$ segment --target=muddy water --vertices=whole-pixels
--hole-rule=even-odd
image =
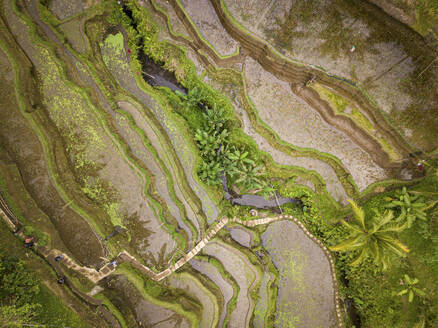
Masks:
[[[254,303],[250,295],[250,293],[261,277],[260,273],[255,266],[250,263],[247,257],[236,249],[224,243],[216,241],[212,241],[203,248],[203,252],[213,257],[217,258],[236,281],[239,286],[240,290],[235,308],[231,315],[230,321],[228,327],[233,328],[239,328],[248,327],[250,319],[252,315],[254,307]]]
[[[221,314],[219,318],[219,323],[218,327],[223,327],[224,320],[227,314],[227,307],[229,302],[233,296],[233,288],[231,284],[222,276],[219,270],[211,263],[193,259],[189,262],[193,268],[202,274],[206,276],[215,283],[216,286],[218,286],[221,292],[224,299],[224,305],[221,310]]]
[[[100,257],[104,255],[104,251],[98,237],[86,220],[70,208],[65,206],[65,201],[60,195],[50,175],[50,169],[45,157],[54,155],[45,153],[38,137],[28,119],[34,118],[43,126],[55,134],[49,137],[46,133],[45,137],[49,138],[51,150],[55,152],[57,156],[56,168],[62,170],[65,177],[72,178],[59,139],[51,125],[41,113],[23,116],[19,113],[20,107],[16,101],[15,91],[12,87],[15,83],[3,82],[1,91],[3,95],[0,99],[10,102],[1,106],[4,110],[0,121],[1,129],[0,141],[18,167],[26,189],[41,209],[51,220],[63,241],[78,260],[87,265],[98,265],[101,261]],[[25,25],[16,18],[8,0],[3,7],[6,14],[8,24],[13,27],[11,32],[17,35],[25,36],[27,32]],[[26,70],[26,62],[22,53],[14,53],[14,57],[22,68]],[[21,72],[19,77],[23,80],[30,77]],[[7,57],[2,55],[2,59]]]
[[[216,299],[212,293],[206,288],[201,284],[201,282],[194,277],[185,272],[180,274],[173,273],[167,280],[172,287],[177,288],[182,290],[189,295],[199,300],[200,304],[202,304],[202,312],[199,325],[200,328],[216,327],[218,320],[218,307]]]
[[[120,275],[116,275],[107,279],[103,282],[105,289],[104,293],[117,308],[121,312],[129,327],[152,327],[166,327],[171,328],[175,327],[186,328],[190,328],[190,323],[183,317],[171,310],[154,304],[149,300],[143,297],[138,289],[126,278]]]
[[[230,233],[232,238],[236,241],[243,246],[248,248],[252,246],[253,242],[253,232],[247,229],[242,227],[237,226],[227,229]]]
[[[279,273],[279,279],[275,321],[277,327],[286,327],[289,322],[293,322],[295,328],[320,327],[330,328],[335,326],[337,322],[335,308],[334,290],[329,261],[320,247],[309,238],[305,234],[296,224],[290,221],[279,221],[271,224],[262,235],[262,244],[272,259]]]
[[[247,195],[249,194],[239,195],[235,196],[230,193],[227,184],[226,176],[222,175],[221,178],[222,182],[222,186],[224,190],[225,194],[225,199],[230,200],[233,205],[237,205],[250,206],[263,209],[269,208],[280,207],[285,204],[289,203],[293,203],[302,206],[302,201],[298,198],[294,198],[282,197],[278,195],[275,198],[274,196],[270,199],[266,199],[265,197],[257,195]]]
[[[181,92],[187,95],[187,90],[178,84],[174,74],[170,71],[166,70],[159,65],[153,62],[150,58],[145,55],[143,51],[140,51],[138,58],[142,65],[142,76],[146,82],[153,86],[162,86],[167,87],[172,90]],[[141,44],[141,49],[143,48],[143,44]]]

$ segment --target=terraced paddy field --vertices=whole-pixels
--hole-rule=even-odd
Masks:
[[[438,7],[430,0],[420,1],[415,9],[408,4],[409,20],[391,6],[404,6],[397,2],[381,5],[379,1],[187,0],[0,0],[0,326],[113,327],[276,327],[280,328],[389,327],[436,327],[438,323],[438,84]],[[15,287],[22,280],[27,288]]]

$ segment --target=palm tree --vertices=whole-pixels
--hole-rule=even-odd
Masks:
[[[375,210],[374,215],[370,218],[366,219],[364,210],[357,205],[354,201],[349,200],[353,210],[353,217],[354,221],[350,223],[343,219],[342,224],[347,227],[350,232],[349,238],[335,246],[331,247],[331,250],[340,252],[357,251],[360,253],[351,264],[354,266],[359,264],[369,257],[371,257],[377,265],[381,265],[385,271],[388,266],[389,260],[389,255],[392,253],[403,257],[409,250],[404,244],[397,239],[397,234],[406,228],[408,223],[401,225],[392,221],[394,216],[392,211],[387,210],[382,214]]]
[[[410,278],[406,273],[404,276],[404,281],[400,283],[406,287],[398,293],[395,295],[400,296],[407,294],[408,294],[408,300],[410,304],[413,300],[415,294],[416,294],[420,296],[425,297],[426,295],[424,291],[414,286],[420,281],[416,278]]]

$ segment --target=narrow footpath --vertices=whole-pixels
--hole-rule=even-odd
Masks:
[[[278,216],[270,217],[245,221],[235,217],[235,218],[222,217],[214,226],[207,231],[205,237],[190,251],[175,263],[161,272],[157,273],[141,263],[134,257],[124,250],[117,255],[115,259],[118,264],[125,263],[129,263],[135,268],[146,275],[151,279],[158,282],[164,279],[184,265],[199,253],[217,233],[229,223],[236,223],[250,228],[260,225],[269,224],[276,221],[283,220],[290,220],[297,224],[300,229],[313,241],[322,249],[325,255],[329,260],[335,296],[336,312],[338,320],[338,327],[343,328],[341,312],[335,271],[334,262],[330,253],[326,246],[318,239],[310,233],[300,221],[291,215],[280,215]],[[98,270],[77,264],[71,257],[61,251],[40,246],[36,246],[36,250],[50,262],[57,256],[62,255],[62,259],[59,263],[66,267],[79,273],[87,278],[95,284],[104,278],[116,271],[116,267],[110,262],[106,263],[103,267]],[[14,232],[18,232],[19,226],[16,224],[19,222],[0,195],[0,215]],[[17,236],[23,238],[26,236],[20,231]]]

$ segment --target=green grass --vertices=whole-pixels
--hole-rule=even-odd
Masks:
[[[147,300],[157,305],[162,307],[167,308],[183,316],[188,319],[191,324],[191,327],[195,328],[199,326],[199,317],[195,313],[185,310],[180,304],[163,301],[153,297],[151,294],[151,290],[146,282],[147,278],[144,278],[138,275],[135,271],[128,266],[123,265],[118,267],[118,272],[122,273],[140,292],[143,297]],[[152,293],[155,294],[153,290]]]
[[[84,318],[82,318],[67,305],[64,302],[68,304],[80,302],[71,294],[67,299],[54,294],[50,290],[43,281],[43,279],[49,284],[56,284],[56,275],[46,263],[46,262],[30,251],[30,256],[26,256],[27,250],[24,246],[21,240],[13,236],[13,235],[4,222],[0,219],[0,249],[6,254],[17,257],[25,262],[26,267],[37,275],[38,279],[39,292],[32,301],[42,305],[35,320],[41,324],[54,324],[79,328],[83,328],[88,327]],[[70,292],[66,291],[67,295]]]
[[[384,137],[379,138],[375,136],[374,126],[366,116],[362,114],[360,110],[346,98],[323,86],[319,84],[316,84],[311,87],[318,92],[322,99],[327,101],[330,104],[336,115],[342,115],[350,118],[358,127],[363,129],[365,132],[378,141],[384,151],[389,155],[391,159],[396,160],[400,159],[400,155],[396,151]],[[345,111],[350,106],[351,111],[348,115]]]
[[[38,321],[43,323],[74,327],[87,327],[84,321],[80,318],[78,314],[74,312],[55,295],[43,284],[40,284],[40,291],[35,297],[34,301],[42,305],[41,311],[37,317]]]
[[[416,3],[416,22],[413,28],[423,35],[426,35],[429,31],[429,29],[438,25],[438,2],[434,0],[417,0]]]

